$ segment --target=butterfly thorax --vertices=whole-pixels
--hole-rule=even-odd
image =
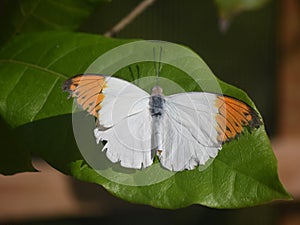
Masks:
[[[152,89],[152,93],[151,94],[149,103],[151,116],[154,117],[160,117],[163,115],[164,111],[165,98],[164,97],[162,88],[158,86],[154,86]]]

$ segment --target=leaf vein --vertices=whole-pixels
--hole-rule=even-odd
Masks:
[[[33,116],[30,121],[34,121],[34,120],[36,117],[41,111],[45,105],[49,97],[53,90],[59,79],[60,78],[56,78],[52,85],[49,89],[45,97],[43,102],[41,104],[38,110]]]
[[[57,77],[64,78],[62,79],[67,79],[68,77],[61,73],[56,72],[47,68],[42,67],[37,65],[26,62],[21,61],[17,60],[9,59],[4,59],[0,60],[0,62],[11,63],[13,63],[26,66],[34,69],[49,73],[50,74],[55,75]]]
[[[20,74],[13,87],[8,93],[4,99],[7,103],[7,100],[11,94],[12,94],[15,89],[17,85],[20,81],[24,75],[28,68],[26,66],[24,69]]]
[[[47,68],[47,69],[55,63],[67,55],[74,51],[78,49],[77,45],[76,47],[73,48],[67,51],[63,54],[58,57],[47,65],[45,68]]]

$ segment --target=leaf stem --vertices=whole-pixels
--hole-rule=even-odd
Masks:
[[[114,26],[111,29],[104,33],[104,36],[108,37],[112,37],[123,29],[129,24],[139,15],[143,12],[157,0],[144,0],[131,11],[128,15],[123,18]]]

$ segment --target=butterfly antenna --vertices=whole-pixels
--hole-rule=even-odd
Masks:
[[[157,78],[157,72],[156,59],[156,51],[154,46],[153,49],[153,63],[156,75],[156,80]]]
[[[156,82],[158,86],[159,76],[160,72],[162,68],[162,62],[161,64],[162,56],[162,47],[160,47],[159,59],[157,63],[156,56],[156,52],[155,48],[153,48],[154,64],[154,66],[156,74]]]

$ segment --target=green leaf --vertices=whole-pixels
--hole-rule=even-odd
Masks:
[[[229,143],[225,144],[215,160],[208,165],[191,171],[184,171],[170,174],[163,180],[146,185],[134,186],[141,178],[151,180],[163,173],[169,173],[155,162],[153,166],[143,170],[122,169],[118,164],[114,164],[105,159],[105,154],[100,152],[100,146],[96,145],[93,135],[94,119],[85,112],[74,113],[71,119],[72,101],[66,99],[67,95],[61,91],[61,85],[64,80],[76,74],[82,73],[101,55],[110,49],[130,41],[128,40],[116,40],[94,35],[53,32],[44,33],[23,35],[8,43],[0,52],[0,84],[2,88],[0,94],[0,114],[10,125],[15,126],[26,124],[16,129],[18,140],[22,146],[26,146],[34,154],[40,156],[57,169],[78,179],[100,184],[113,194],[127,201],[150,205],[162,208],[179,208],[194,204],[200,204],[211,207],[220,208],[235,208],[251,206],[268,202],[278,199],[290,199],[290,195],[285,190],[279,180],[277,172],[277,162],[263,126],[250,132],[246,129],[240,137]],[[179,54],[187,69],[197,67],[202,71],[201,80],[207,84],[204,88],[188,76],[192,74],[164,63],[161,73],[161,80],[167,79],[173,81],[175,86],[180,84],[183,89],[189,91],[209,90],[214,91],[214,87],[210,82],[215,78],[205,63],[199,60],[197,65],[192,59],[185,59],[182,54],[177,52],[173,55]],[[141,62],[119,69],[115,74],[123,79],[134,80],[138,84],[143,85],[144,81],[154,74],[154,67],[152,62]],[[91,151],[90,158],[96,158],[97,154],[103,154],[104,163],[95,170],[87,163],[88,159],[82,155],[82,145],[75,134],[79,127],[86,141],[85,149]],[[217,80],[224,94],[232,96],[242,100],[255,107],[247,95],[241,90],[221,81]],[[1,149],[1,155],[7,155],[7,149]],[[74,119],[78,121],[77,128],[72,123]],[[168,89],[167,93],[173,93],[174,89]],[[126,57],[126,52],[117,57]]]
[[[218,156],[206,170],[202,171],[196,170],[179,172],[163,182],[147,186],[135,187],[117,184],[106,180],[81,160],[76,161],[71,164],[71,170],[73,175],[79,179],[90,182],[100,183],[113,194],[128,201],[143,204],[149,204],[156,207],[173,209],[187,206],[193,204],[199,204],[216,208],[236,208],[252,206],[269,202],[276,199],[290,199],[290,195],[283,188],[278,178],[277,171],[277,162],[273,154],[267,137],[262,127],[251,135],[247,134],[240,137],[238,141],[225,145]],[[249,143],[254,143],[249,147]]]
[[[263,6],[271,0],[226,0],[228,1],[220,0],[214,0],[219,10],[219,14],[222,19],[224,19],[228,20],[237,14],[243,11],[251,10],[255,10]]]
[[[103,3],[110,1],[111,0],[88,0],[90,1],[82,0],[20,0],[16,1],[6,0],[3,3],[5,10],[0,21],[1,32],[0,37],[0,43],[13,37],[21,33],[51,30],[74,30],[79,27],[82,23],[93,11],[96,7]]]
[[[0,50],[0,72],[2,79],[0,81],[1,90],[0,97],[0,113],[9,124],[14,127],[36,120],[46,118],[71,112],[71,101],[66,101],[66,95],[62,94],[61,87],[63,81],[74,74],[83,73],[90,63],[107,50],[126,42],[119,40],[111,40],[100,36],[59,32],[47,32],[43,33],[30,34],[21,36],[10,42],[6,46]]]

